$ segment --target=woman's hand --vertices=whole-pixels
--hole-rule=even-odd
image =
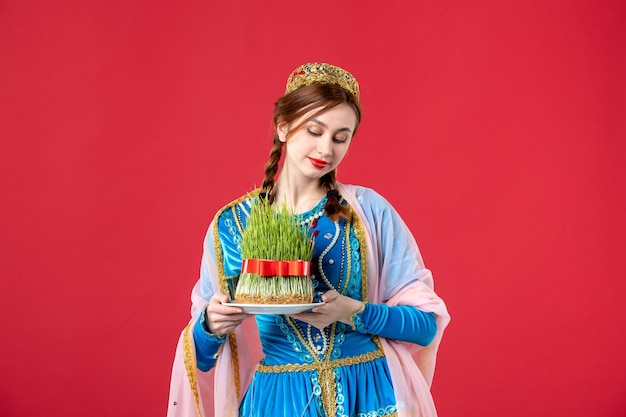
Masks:
[[[301,313],[292,315],[292,317],[305,322],[319,329],[322,329],[335,322],[341,322],[352,326],[352,315],[358,312],[363,306],[362,302],[340,294],[337,291],[331,290],[322,295],[322,300],[326,304],[316,307],[314,307],[310,313]]]
[[[207,309],[207,319],[206,323],[211,333],[217,336],[221,336],[229,333],[235,329],[244,320],[252,316],[244,313],[240,307],[235,307],[227,305],[230,300],[229,296],[220,292],[216,292],[210,299]]]

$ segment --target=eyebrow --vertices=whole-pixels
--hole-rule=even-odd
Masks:
[[[317,119],[312,119],[311,121],[325,128],[328,128],[328,126],[324,123],[321,121]],[[346,131],[351,133],[352,131],[352,129],[348,127],[343,127],[345,128],[338,129],[337,132],[339,132]]]

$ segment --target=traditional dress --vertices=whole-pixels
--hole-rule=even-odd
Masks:
[[[168,416],[373,416],[437,416],[430,392],[437,348],[449,319],[444,302],[434,293],[431,273],[424,266],[413,236],[392,206],[378,194],[369,188],[337,184],[338,190],[353,213],[350,218],[334,222],[323,214],[324,199],[312,210],[299,216],[303,224],[309,226],[315,241],[312,276],[316,302],[324,292],[333,289],[349,297],[366,302],[366,309],[354,317],[354,327],[336,322],[322,331],[285,315],[255,315],[258,336],[248,320],[227,338],[211,335],[204,324],[203,309],[216,290],[232,294],[241,268],[240,243],[254,196],[247,195],[223,208],[216,216],[207,233],[201,269],[201,276],[192,293],[192,320],[181,336],[173,369]]]

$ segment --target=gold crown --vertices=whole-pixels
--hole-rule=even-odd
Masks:
[[[303,86],[307,86],[315,83],[328,84],[336,84],[348,91],[358,100],[359,98],[359,86],[354,76],[341,68],[325,63],[307,63],[299,67],[292,72],[287,80],[286,93],[289,93]]]

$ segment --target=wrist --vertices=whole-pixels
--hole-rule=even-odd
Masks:
[[[200,322],[202,329],[208,333],[208,334],[216,339],[222,339],[226,336],[216,332],[211,328],[211,324],[208,312],[208,303],[203,309],[200,316]]]
[[[352,330],[357,330],[358,327],[363,325],[362,324],[360,319],[360,315],[365,309],[366,305],[364,302],[360,302],[360,304],[359,308],[355,312],[351,314],[350,319],[350,324],[352,328]]]

